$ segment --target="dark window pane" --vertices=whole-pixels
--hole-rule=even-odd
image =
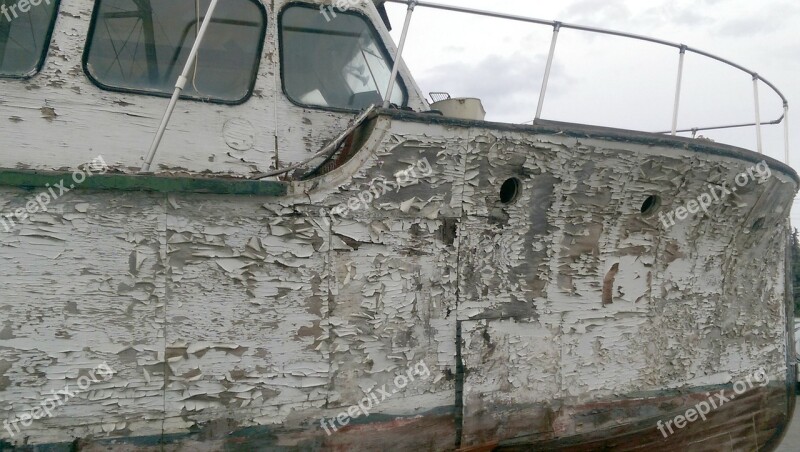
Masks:
[[[29,0],[20,4],[20,0],[0,0],[0,76],[13,77],[23,77],[33,75],[41,69],[49,45],[58,5],[58,0]]]
[[[351,13],[341,13],[337,10],[335,17],[323,15],[318,8],[294,6],[286,9],[281,18],[282,74],[285,92],[295,102],[305,105],[358,110],[381,101],[385,95],[391,74],[392,63],[376,32],[362,15]],[[394,104],[405,105],[407,101],[406,90],[401,80],[397,82],[391,100]]]
[[[97,0],[85,57],[85,69],[92,79],[103,88],[169,95],[173,93],[176,80],[183,69],[211,0]],[[219,2],[198,54],[198,58],[183,94],[188,97],[227,102],[238,102],[248,98],[256,78],[265,32],[265,15],[257,0],[225,0]]]

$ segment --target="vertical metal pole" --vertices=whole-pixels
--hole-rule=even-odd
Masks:
[[[551,70],[559,32],[561,26],[561,22],[555,22],[553,34],[544,76],[539,98],[535,119],[540,119],[542,112],[546,93]]]
[[[790,157],[789,152],[790,147],[789,140],[789,106],[788,102],[784,102],[784,130],[785,158],[785,162],[788,166]]]
[[[672,130],[671,134],[675,136],[677,132],[677,128],[679,109],[681,95],[682,81],[682,76],[683,72],[686,49],[686,45],[681,45],[680,49],[677,82],[674,105],[672,123]]]
[[[383,108],[388,108],[391,103],[391,99],[396,82],[403,52],[413,12],[417,4],[417,0],[409,0],[407,12],[404,25],[394,62],[391,75],[384,100],[383,104]]]
[[[754,94],[755,110],[756,122],[757,144],[757,148],[758,152],[763,154],[762,131],[761,123],[760,106],[758,87],[759,78],[757,73],[756,75],[754,72],[753,77]]]
[[[149,172],[152,163],[168,124],[173,113],[181,92],[184,88],[188,80],[188,75],[193,65],[200,47],[211,21],[214,12],[219,0],[211,0],[211,2],[201,27],[198,33],[183,70],[176,83],[174,92],[147,156],[140,172]]]

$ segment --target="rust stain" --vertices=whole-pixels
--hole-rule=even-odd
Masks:
[[[602,305],[605,306],[613,303],[613,295],[615,280],[617,274],[619,270],[619,263],[615,263],[606,275],[603,280],[602,299]]]

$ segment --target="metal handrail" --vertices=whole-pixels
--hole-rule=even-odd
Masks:
[[[758,125],[757,121],[752,123],[745,123],[726,125],[715,126],[699,127],[680,129],[676,130],[676,132],[681,133],[694,132],[712,130],[717,130],[738,128],[753,127]],[[781,115],[778,119],[766,122],[761,122],[761,125],[777,125],[783,122],[785,116]],[[660,131],[654,133],[661,134],[668,134],[673,132],[671,131]]]
[[[561,29],[570,29],[600,34],[616,36],[649,42],[679,49],[679,58],[678,73],[672,127],[671,132],[660,132],[674,135],[679,132],[702,130],[714,130],[738,127],[756,126],[758,152],[763,154],[761,126],[784,123],[785,157],[785,163],[789,162],[789,141],[788,120],[789,104],[787,98],[773,83],[762,77],[756,72],[722,57],[687,45],[650,37],[642,35],[594,27],[522,16],[414,0],[385,0],[385,2],[403,4],[410,6],[403,32],[403,38],[407,34],[410,16],[414,6],[476,15],[542,25],[552,26],[554,30],[538,104],[537,109],[536,119],[540,119],[544,103],[549,77],[556,48],[557,37]],[[683,130],[678,130],[677,125],[683,70],[684,57],[686,52],[691,52],[720,62],[744,72],[752,77],[754,89],[755,114],[756,120],[753,124],[728,125],[724,126],[699,127]],[[765,122],[761,121],[758,87],[759,80],[768,86],[783,102],[783,114],[776,120]],[[394,62],[399,63],[402,52],[398,52]]]

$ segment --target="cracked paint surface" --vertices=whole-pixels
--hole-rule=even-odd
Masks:
[[[376,119],[375,130],[355,157],[321,178],[292,183],[288,197],[76,191],[0,239],[2,327],[0,331],[0,410],[7,419],[39,402],[49,390],[75,381],[81,371],[105,360],[118,374],[24,431],[36,443],[59,443],[82,437],[86,448],[108,439],[188,434],[181,444],[201,444],[210,451],[221,448],[228,432],[257,427],[269,433],[254,443],[343,450],[398,435],[398,446],[443,449],[455,446],[460,421],[463,446],[484,444],[539,432],[542,440],[589,433],[680,406],[680,399],[648,404],[617,417],[585,417],[583,409],[638,394],[662,399],[665,392],[724,385],[762,365],[775,382],[786,376],[784,256],[788,209],[797,186],[795,176],[775,162],[773,177],[668,230],[653,216],[641,215],[641,204],[650,194],[660,195],[663,209],[684,204],[708,183],[728,181],[750,164],[734,153],[719,155],[628,140],[571,136],[542,130],[431,123],[422,115],[384,114]],[[373,415],[328,438],[319,427],[320,418],[335,416],[422,359],[435,378],[415,383],[374,409]],[[410,186],[386,194],[341,219],[328,213],[365,189],[374,178],[390,178],[425,157],[433,171]],[[24,205],[31,191],[6,187],[0,193],[3,212]],[[519,198],[507,206],[499,200],[500,185],[511,176],[521,180]],[[463,393],[463,420],[456,420],[457,394]],[[456,347],[460,347],[465,373],[457,376]]]

